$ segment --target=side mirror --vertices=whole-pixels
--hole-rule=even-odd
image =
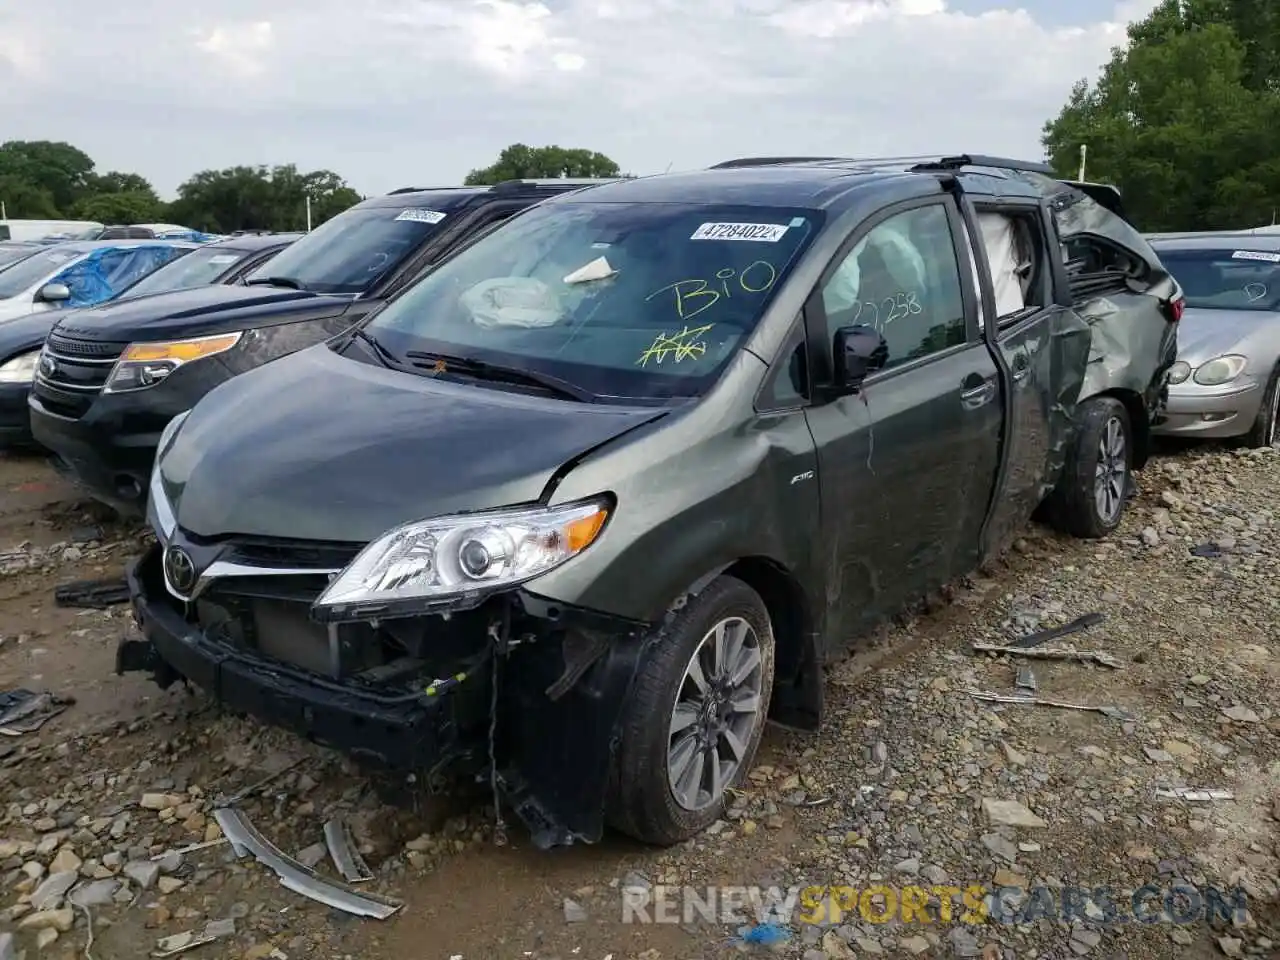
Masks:
[[[866,377],[886,365],[889,353],[888,344],[880,333],[869,325],[844,326],[836,331],[833,345],[835,386],[842,393],[856,392]]]
[[[59,303],[67,301],[71,298],[71,292],[68,286],[62,283],[53,282],[48,284],[41,288],[37,294],[36,299],[41,302],[54,303]]]

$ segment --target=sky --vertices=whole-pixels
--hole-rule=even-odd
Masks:
[[[402,187],[453,185],[513,142],[597,149],[636,175],[697,168],[732,157],[762,155],[880,156],[970,152],[1040,159],[1042,125],[1059,111],[1076,80],[1095,77],[1129,22],[1147,14],[1157,0],[775,0],[268,0],[112,0],[0,2],[0,140],[63,140],[82,148],[99,169],[141,173],[167,198],[194,171],[240,165],[296,163],[303,170],[332,169],[367,196]]]

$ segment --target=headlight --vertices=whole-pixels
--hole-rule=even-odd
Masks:
[[[410,523],[391,530],[367,546],[345,570],[338,574],[312,607],[316,618],[323,621],[383,618],[418,614],[433,601],[467,599],[478,601],[487,594],[517,585],[554,569],[585,550],[600,535],[611,509],[603,499],[545,508],[509,510],[437,518]]]
[[[1226,355],[1209,361],[1199,366],[1193,377],[1194,381],[1202,385],[1219,385],[1234,381],[1243,371],[1247,363],[1247,357],[1236,355]]]
[[[120,357],[113,368],[104,389],[104,393],[118,393],[148,388],[162,381],[181,365],[230,350],[241,340],[242,332],[176,341],[131,344]]]
[[[1170,368],[1168,372],[1168,383],[1172,385],[1183,383],[1187,380],[1191,373],[1192,367],[1184,361],[1176,361]]]
[[[172,535],[177,522],[161,480],[160,462],[181,425],[189,415],[190,411],[186,411],[172,418],[160,435],[155,458],[150,477],[148,493],[148,509],[154,530],[161,541],[167,541]]]
[[[37,366],[40,350],[37,349],[13,358],[0,365],[0,382],[9,383],[29,383],[34,377]]]

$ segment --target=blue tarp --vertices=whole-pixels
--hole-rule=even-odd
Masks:
[[[92,306],[111,300],[140,279],[187,252],[190,248],[162,244],[97,249],[81,260],[63,271],[50,282],[65,284],[71,292],[71,298],[64,303],[67,308],[80,308]]]

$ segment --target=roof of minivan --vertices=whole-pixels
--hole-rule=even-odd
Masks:
[[[451,209],[480,196],[505,193],[522,194],[537,190],[559,193],[616,182],[611,179],[542,178],[507,181],[496,185],[435,187],[427,188],[403,188],[383,196],[369,198],[356,205],[356,208],[421,207],[429,205],[436,208],[446,203]]]
[[[996,177],[1006,181],[1001,193],[1037,196],[1036,188],[1024,180],[1011,178],[1003,169],[977,165],[948,170],[911,171],[918,158],[892,162],[820,159],[722,167],[614,181],[597,186],[581,197],[582,202],[620,202],[729,203],[750,206],[776,206],[822,209],[853,191],[880,185],[890,181],[914,180],[943,173],[969,178]],[[562,201],[575,202],[577,196]]]
[[[1159,252],[1202,250],[1253,250],[1267,252],[1280,252],[1280,235],[1264,234],[1243,234],[1236,232],[1225,231],[1184,234],[1162,238],[1158,236],[1148,238],[1153,248]]]

